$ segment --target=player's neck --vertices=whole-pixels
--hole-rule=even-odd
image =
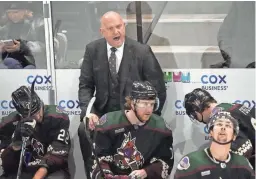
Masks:
[[[213,141],[210,147],[210,151],[212,156],[216,159],[220,161],[224,161],[227,160],[229,153],[230,148],[230,144],[222,145],[218,144],[214,142]]]
[[[132,125],[143,125],[143,123],[139,121],[139,120],[135,114],[136,113],[132,110],[126,110],[125,113],[126,116],[129,121]]]

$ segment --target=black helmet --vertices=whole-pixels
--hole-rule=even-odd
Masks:
[[[32,100],[31,111],[31,115],[33,115],[38,112],[41,108],[42,106],[42,102],[38,95],[34,92],[33,91],[32,97],[31,94],[31,90],[30,88],[25,86],[21,86],[21,87],[17,89],[17,90],[12,93],[12,98],[13,104],[16,109],[23,117],[27,117],[29,112],[30,104],[30,96],[31,96]]]
[[[223,110],[219,108],[217,108],[216,112],[214,112],[211,116],[208,124],[207,125],[208,131],[212,130],[214,126],[216,121],[220,119],[230,120],[233,124],[234,132],[235,135],[237,136],[239,132],[239,126],[238,121],[234,118],[232,117],[231,113]]]
[[[186,114],[193,120],[197,118],[195,112],[199,112],[199,113],[203,112],[206,106],[206,102],[212,101],[216,101],[215,100],[211,95],[210,93],[205,90],[204,90],[200,88],[196,88],[191,92],[185,95],[184,104],[184,106],[186,110]]]
[[[155,100],[157,96],[156,90],[155,89],[151,84],[150,82],[146,81],[144,82],[134,81],[132,85],[132,90],[131,95],[132,99],[138,99],[151,100]]]

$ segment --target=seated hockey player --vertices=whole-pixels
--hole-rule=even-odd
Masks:
[[[177,169],[175,173],[174,179],[255,179],[255,174],[252,167],[247,159],[243,156],[234,153],[230,150],[231,146],[231,142],[237,137],[239,132],[239,128],[237,120],[233,118],[229,112],[218,112],[212,116],[208,125],[209,134],[211,138],[211,142],[210,147],[205,149],[190,153],[182,158],[178,164]]]
[[[53,105],[44,105],[41,100],[35,92],[31,92],[30,87],[22,86],[12,93],[12,98],[13,104],[16,109],[16,111],[10,114],[4,121],[9,121],[18,122],[14,131],[11,144],[3,151],[1,156],[2,160],[2,166],[4,173],[0,178],[1,179],[15,179],[16,177],[20,159],[21,148],[23,141],[24,136],[28,138],[24,156],[22,160],[22,166],[20,179],[69,179],[68,164],[68,156],[70,148],[70,144],[69,127],[70,123],[68,115],[64,113],[55,106]],[[28,116],[30,107],[31,107],[30,116]],[[30,99],[32,103],[30,106]]]
[[[135,81],[132,86],[131,96],[126,97],[125,110],[110,112],[101,117],[98,124],[95,129],[96,133],[95,141],[96,155],[99,159],[100,163],[100,168],[95,161],[93,166],[92,177],[94,179],[99,179],[103,176],[99,169],[102,169],[106,178],[109,179],[116,178],[123,179],[127,178],[154,179],[159,179],[166,178],[171,172],[174,160],[172,144],[173,143],[173,139],[171,130],[167,128],[164,119],[158,115],[151,113],[158,107],[158,102],[155,89],[149,82],[139,82]]]
[[[225,111],[229,111],[234,118],[239,122],[240,132],[235,141],[233,142],[231,147],[232,151],[240,155],[247,157],[255,169],[255,129],[256,125],[255,114],[255,105],[251,110],[245,106],[240,104],[236,104],[222,103],[218,104],[216,100],[210,95],[210,93],[202,89],[198,88],[185,95],[184,104],[186,111],[187,115],[189,116],[192,121],[197,121],[206,124],[208,123],[210,115],[215,112],[223,110]]]

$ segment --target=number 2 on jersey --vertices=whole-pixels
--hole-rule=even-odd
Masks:
[[[65,142],[67,145],[68,143],[69,135],[68,131],[66,135],[66,131],[67,130],[61,129],[59,134],[57,140]]]

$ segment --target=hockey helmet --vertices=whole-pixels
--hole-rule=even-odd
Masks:
[[[147,81],[143,82],[138,81],[134,81],[132,85],[131,98],[134,100],[139,100],[137,99],[146,100],[156,100],[156,104],[154,108],[154,110],[157,110],[159,106],[159,99],[157,97],[157,93],[155,89],[150,82]]]
[[[205,107],[206,107],[206,102],[210,101],[215,99],[210,95],[210,93],[205,90],[204,90],[200,88],[196,88],[191,92],[186,94],[185,97],[184,102],[184,106],[186,110],[186,114],[191,118],[189,119],[196,120],[197,118],[196,113],[194,112],[199,112],[199,113],[203,112]]]
[[[22,86],[13,92],[11,96],[12,98],[13,104],[16,109],[22,117],[27,117],[29,112],[30,104],[30,99],[32,103],[31,106],[31,115],[33,115],[37,113],[41,108],[42,106],[42,102],[38,95],[34,92],[31,96],[31,90],[30,88],[25,86]]]
[[[239,126],[238,121],[234,118],[232,117],[231,113],[220,109],[221,108],[216,108],[216,111],[212,113],[212,115],[210,117],[209,123],[207,125],[208,131],[212,130],[217,120],[221,119],[224,120],[222,119],[228,120],[232,122],[234,131],[234,135],[236,135],[237,136],[239,132]]]

